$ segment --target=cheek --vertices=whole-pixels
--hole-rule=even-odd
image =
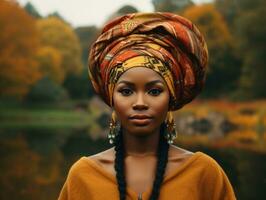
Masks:
[[[168,94],[165,94],[163,95],[159,97],[158,96],[156,100],[154,99],[151,101],[152,105],[152,107],[156,108],[156,110],[161,111],[167,111],[169,106],[169,98]]]
[[[113,99],[114,106],[114,110],[115,110],[118,117],[118,118],[122,119],[127,116],[125,116],[127,112],[125,112],[129,109],[130,109],[129,101],[120,95],[118,94],[114,94]]]
[[[151,101],[152,104],[150,104],[154,114],[155,114],[158,121],[156,122],[160,123],[164,120],[167,114],[169,106],[169,96],[167,95],[163,95],[165,96],[162,96],[155,100]]]

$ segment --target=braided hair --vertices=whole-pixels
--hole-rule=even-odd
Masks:
[[[164,177],[165,171],[166,166],[168,161],[168,155],[169,145],[167,142],[165,137],[164,137],[166,129],[166,125],[164,121],[160,127],[160,131],[159,144],[157,152],[157,158],[158,156],[157,163],[156,174],[155,179],[153,183],[153,187],[151,195],[149,199],[150,200],[156,200],[159,198],[160,188],[162,182]],[[118,188],[120,196],[120,200],[125,200],[126,198],[126,189],[127,187],[125,178],[124,161],[124,149],[123,140],[122,127],[121,127],[115,139],[115,165],[114,165],[116,173],[116,177],[118,184]]]

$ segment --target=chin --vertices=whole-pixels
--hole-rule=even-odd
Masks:
[[[135,126],[133,127],[129,127],[131,128],[127,129],[128,131],[131,135],[143,137],[151,135],[153,132],[154,134],[154,128],[153,128],[150,126]]]

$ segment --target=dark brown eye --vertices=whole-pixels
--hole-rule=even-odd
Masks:
[[[128,96],[133,92],[129,89],[125,89],[127,88],[124,89],[120,89],[119,92],[124,96]]]
[[[163,91],[160,89],[153,89],[148,92],[154,96],[156,96],[161,95],[159,94]]]

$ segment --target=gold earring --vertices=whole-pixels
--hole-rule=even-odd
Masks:
[[[109,139],[109,143],[112,144],[114,143],[114,140],[116,136],[116,132],[117,120],[115,112],[116,111],[112,111],[111,120],[109,126],[109,131],[107,137]]]
[[[167,116],[165,121],[166,125],[167,132],[166,135],[167,142],[170,144],[173,144],[174,139],[177,137],[176,125],[174,120],[173,115],[171,111],[168,111]]]

